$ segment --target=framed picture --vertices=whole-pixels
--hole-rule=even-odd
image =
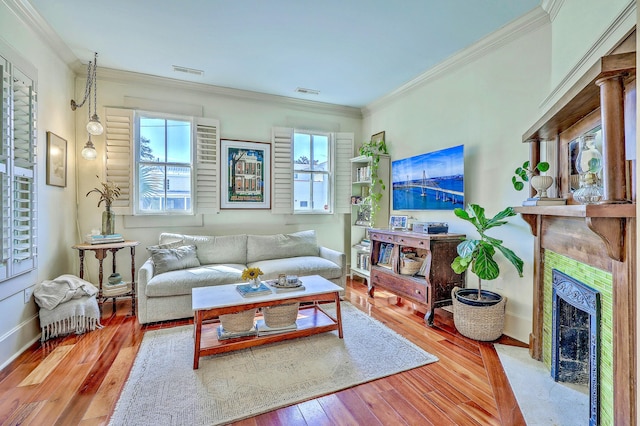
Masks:
[[[48,131],[47,134],[47,145],[46,168],[46,184],[49,185],[62,187],[66,187],[67,171],[67,141],[53,133]]]
[[[385,138],[385,131],[383,131],[372,135],[371,140],[371,141],[376,143],[380,142],[384,142]]]
[[[270,186],[271,178],[271,147],[269,143],[221,139],[221,209],[271,209],[271,202]]]
[[[407,226],[408,216],[404,215],[392,215],[391,217],[390,215],[389,228],[392,229],[407,229]]]

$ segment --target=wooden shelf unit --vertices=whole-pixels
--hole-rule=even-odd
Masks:
[[[371,229],[369,233],[371,240],[371,270],[369,295],[373,297],[376,286],[382,288],[411,301],[426,309],[425,321],[430,327],[433,323],[434,308],[451,305],[451,291],[455,286],[465,288],[465,274],[456,274],[450,266],[457,255],[456,249],[458,245],[465,236],[461,234],[428,234],[406,231],[397,231],[385,229]],[[424,258],[424,276],[405,274],[401,273],[401,253],[403,248],[415,249],[420,256]],[[382,245],[391,245],[392,251],[388,266],[382,266],[378,263]]]

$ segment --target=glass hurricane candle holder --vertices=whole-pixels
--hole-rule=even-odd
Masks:
[[[576,169],[580,176],[580,187],[573,194],[573,199],[582,204],[594,204],[600,202],[603,196],[603,190],[600,184],[599,174],[602,169],[602,156],[595,144],[595,134],[588,134],[583,136],[580,142],[580,149],[576,161]]]

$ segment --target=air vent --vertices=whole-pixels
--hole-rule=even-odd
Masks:
[[[186,67],[173,65],[173,67],[172,65],[174,71],[177,72],[185,73],[200,76],[204,75],[204,71],[196,69],[194,69]]]
[[[299,93],[315,95],[317,95],[321,92],[318,90],[317,90],[305,88],[298,87],[295,91]]]

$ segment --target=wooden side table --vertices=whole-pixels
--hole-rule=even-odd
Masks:
[[[82,279],[84,275],[84,261],[85,251],[93,251],[99,263],[98,278],[98,303],[101,310],[103,302],[109,299],[113,299],[113,311],[115,314],[115,299],[122,297],[131,297],[132,316],[135,316],[136,293],[135,276],[135,247],[140,243],[137,241],[132,241],[128,240],[120,243],[98,244],[76,244],[71,248],[77,249],[79,253],[80,263],[79,277]],[[126,293],[115,296],[103,297],[103,261],[107,256],[108,252],[112,252],[112,273],[116,273],[116,253],[120,250],[127,247],[130,248],[131,258],[131,291]]]

